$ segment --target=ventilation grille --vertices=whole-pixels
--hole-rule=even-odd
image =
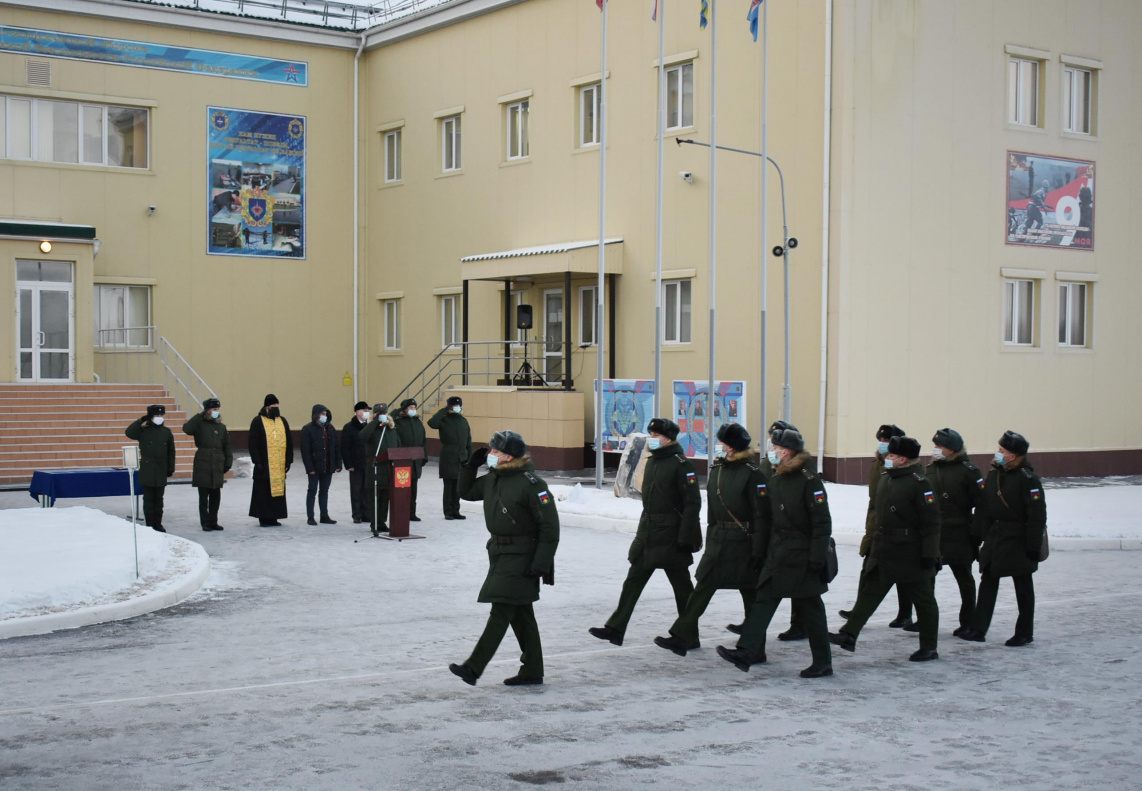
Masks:
[[[26,85],[33,86],[50,87],[51,83],[51,65],[50,61],[40,60],[26,59]]]

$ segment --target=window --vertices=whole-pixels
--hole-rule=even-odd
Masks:
[[[691,280],[663,281],[664,336],[662,340],[666,343],[691,343]]]
[[[1012,124],[1031,126],[1039,126],[1039,78],[1041,61],[1012,57],[1008,60],[1008,122]]]
[[[462,168],[461,153],[461,115],[456,115],[442,119],[441,124],[442,154],[442,172],[458,171]]]
[[[1004,343],[1011,345],[1034,345],[1033,327],[1035,280],[1009,279],[1004,283]]]
[[[150,307],[151,303],[151,288],[146,286],[95,285],[94,313],[96,348],[151,348],[153,344]]]
[[[451,345],[459,342],[457,315],[458,309],[458,298],[454,296],[443,296],[441,300],[441,340],[442,348],[447,348]]]
[[[1058,342],[1060,346],[1083,347],[1088,346],[1088,283],[1066,282],[1059,285]]]
[[[597,286],[579,288],[579,345],[594,345],[596,341],[596,328]]]
[[[135,168],[147,168],[149,112],[144,109],[97,105],[43,99],[0,96],[0,157],[11,159],[26,159],[49,162]]]
[[[395,351],[401,349],[400,328],[400,299],[391,299],[383,301],[384,319],[384,350],[389,351]]]
[[[694,103],[693,90],[693,62],[667,68],[666,74],[667,90],[667,115],[666,124],[668,129],[675,129],[693,126]]]
[[[1091,109],[1094,82],[1092,71],[1066,65],[1063,70],[1063,103],[1064,119],[1063,126],[1065,131],[1080,134],[1092,134]]]
[[[507,159],[511,160],[529,157],[529,100],[507,105]]]
[[[398,129],[385,133],[384,139],[385,177],[385,183],[398,182],[402,180],[402,131]]]
[[[580,126],[579,143],[580,147],[600,144],[600,114],[601,86],[599,82],[579,88],[579,112]]]

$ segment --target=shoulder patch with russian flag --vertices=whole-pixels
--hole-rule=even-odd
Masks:
[[[1041,499],[1041,489],[1036,488],[1029,491],[1033,500],[1037,500]]]
[[[696,476],[695,472],[691,471],[686,473],[687,484],[696,484]]]
[[[548,491],[544,490],[546,491],[539,492],[537,496],[538,496],[541,505],[548,505],[551,501],[551,497]]]
[[[928,491],[924,493],[924,498],[926,503],[930,504],[934,503],[934,491]]]
[[[983,489],[986,487],[986,483],[984,477],[979,477],[976,483],[979,489]]]
[[[814,492],[814,498],[816,503],[820,504],[825,502],[825,494],[823,490],[818,491]]]
[[[759,497],[767,497],[767,485],[763,483],[757,485],[757,492]]]

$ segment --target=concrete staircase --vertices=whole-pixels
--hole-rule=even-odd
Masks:
[[[147,405],[161,403],[167,407],[165,424],[172,430],[176,445],[176,472],[171,480],[190,480],[195,447],[193,439],[180,430],[187,417],[186,413],[175,408],[174,401],[163,385],[0,383],[0,486],[27,486],[35,470],[67,469],[122,466],[122,446],[135,444],[124,435],[125,427],[146,412]]]

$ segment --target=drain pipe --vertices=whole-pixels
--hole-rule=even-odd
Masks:
[[[353,377],[353,402],[359,401],[360,384],[359,377],[359,344],[360,304],[359,281],[359,148],[359,63],[366,41],[366,32],[362,32],[354,60],[353,97],[353,270],[353,357],[352,365]]]
[[[833,59],[832,55],[834,8],[833,0],[824,0],[826,17],[825,22],[824,125],[823,166],[823,213],[822,234],[820,354],[819,412],[817,461],[819,472],[824,473],[828,347],[828,298],[829,276],[830,212],[831,185],[830,181],[831,151],[832,103],[831,99]]]

